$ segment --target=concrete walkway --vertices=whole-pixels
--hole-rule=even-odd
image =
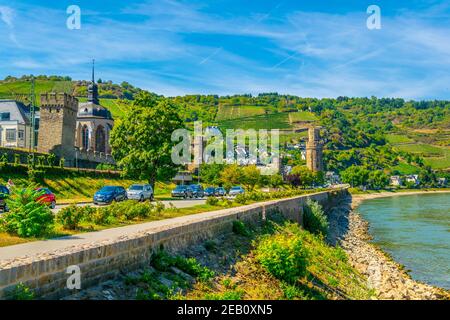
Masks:
[[[0,265],[9,260],[31,257],[41,254],[76,246],[116,239],[128,235],[150,231],[154,231],[198,221],[225,214],[232,210],[236,211],[237,208],[231,208],[216,211],[200,213],[173,218],[115,228],[107,229],[100,231],[84,233],[71,236],[31,242],[4,247],[0,247]],[[261,202],[249,205],[238,207],[243,209],[260,206]],[[272,201],[266,202],[271,203]]]

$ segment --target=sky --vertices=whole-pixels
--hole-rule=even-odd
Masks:
[[[249,93],[275,92],[306,97],[370,96],[412,99],[450,99],[450,1],[424,0],[369,0],[290,0],[203,0],[149,0],[145,1],[101,0],[80,1],[20,0],[8,1],[0,0],[0,78],[28,74],[67,75],[77,80],[90,79],[91,60],[96,59],[96,77],[118,83],[125,81],[144,89],[168,96],[191,94],[212,94],[227,95]],[[77,4],[81,11],[81,29],[67,29],[67,7]],[[381,13],[381,29],[367,28],[367,20],[371,14],[366,11],[370,5],[378,5]]]

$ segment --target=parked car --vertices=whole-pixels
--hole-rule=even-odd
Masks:
[[[93,199],[94,204],[109,204],[113,202],[114,201],[122,201],[127,199],[127,193],[124,187],[118,186],[105,186],[95,193]]]
[[[189,197],[192,198],[192,190],[189,186],[185,185],[178,185],[173,191],[172,189],[171,196],[174,197],[180,197],[185,198],[185,199]]]
[[[242,194],[246,191],[240,186],[234,186],[230,189],[229,194],[231,196],[235,196],[239,194]]]
[[[8,198],[10,193],[8,188],[5,186],[4,185],[0,185],[0,210],[4,212],[6,212],[8,211],[8,207],[6,203],[6,199]]]
[[[189,187],[192,191],[192,197],[199,198],[203,198],[204,196],[204,192],[203,187],[199,184],[192,184],[194,185],[189,185]]]
[[[204,191],[204,196],[209,197],[209,196],[213,196],[215,195],[215,191],[217,189],[213,187],[207,187]]]
[[[227,195],[225,194],[227,194],[225,189],[223,187],[219,187],[215,189],[215,194],[216,196],[220,196],[222,197]]]
[[[130,199],[141,201],[149,200],[152,201],[154,197],[153,189],[152,189],[151,185],[147,184],[132,184],[127,190],[127,198]]]
[[[42,194],[35,200],[42,203],[43,203],[47,205],[52,209],[54,209],[56,206],[56,198],[54,194],[47,188],[39,188],[35,190]]]

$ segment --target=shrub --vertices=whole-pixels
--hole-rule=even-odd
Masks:
[[[176,256],[174,262],[174,266],[191,275],[196,277],[197,278],[202,281],[206,281],[214,277],[215,273],[207,267],[203,266],[200,265],[195,258],[186,258],[178,256]]]
[[[319,234],[326,235],[328,231],[329,224],[326,216],[320,204],[310,199],[308,199],[304,208],[304,225],[305,229],[315,234]]]
[[[157,201],[155,206],[154,207],[153,212],[157,214],[161,213],[164,209],[165,211],[165,206],[161,201]]]
[[[77,229],[79,227],[79,223],[85,218],[84,215],[84,211],[85,211],[83,207],[79,207],[75,205],[71,205],[69,206],[64,208],[59,211],[56,217],[56,221],[62,225],[64,229],[73,230]]]
[[[10,211],[6,213],[1,221],[2,227],[8,233],[17,235],[21,237],[38,237],[47,233],[53,229],[54,216],[46,204],[35,200],[43,193],[35,190],[34,186],[22,189],[13,189],[12,193],[7,201]]]
[[[250,233],[249,232],[245,224],[241,221],[235,220],[234,222],[233,220],[233,225],[232,229],[235,234],[243,236],[249,236]]]
[[[218,204],[219,200],[218,198],[211,196],[207,198],[206,203],[207,205],[216,206]]]
[[[246,194],[239,194],[235,197],[234,201],[239,204],[245,204],[247,202],[247,198]]]
[[[306,269],[308,262],[307,258],[308,254],[307,250],[303,247],[300,236],[289,234],[278,234],[271,237],[267,237],[261,240],[256,250],[256,258],[267,271],[278,279],[283,280],[289,283],[293,283],[306,273]]]
[[[186,258],[179,256],[171,256],[165,251],[161,249],[154,253],[151,258],[151,263],[153,267],[159,271],[168,271],[170,267],[174,266],[183,271],[199,279],[199,280],[206,281],[210,279],[215,275],[213,271],[206,267],[200,265],[195,258]]]
[[[33,300],[35,296],[33,291],[22,283],[19,283],[14,289],[12,292],[12,300]]]

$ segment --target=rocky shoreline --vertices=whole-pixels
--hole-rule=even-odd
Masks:
[[[404,269],[402,266],[394,261],[378,247],[372,243],[370,243],[371,237],[368,232],[368,222],[363,219],[354,209],[365,199],[383,197],[393,195],[389,193],[384,194],[354,195],[348,201],[346,205],[342,205],[331,214],[337,215],[337,221],[345,221],[345,227],[338,223],[331,228],[333,232],[332,237],[336,239],[349,256],[349,260],[356,269],[368,278],[369,286],[375,290],[378,299],[401,300],[435,300],[450,299],[450,293],[443,289],[438,288],[413,280]]]

